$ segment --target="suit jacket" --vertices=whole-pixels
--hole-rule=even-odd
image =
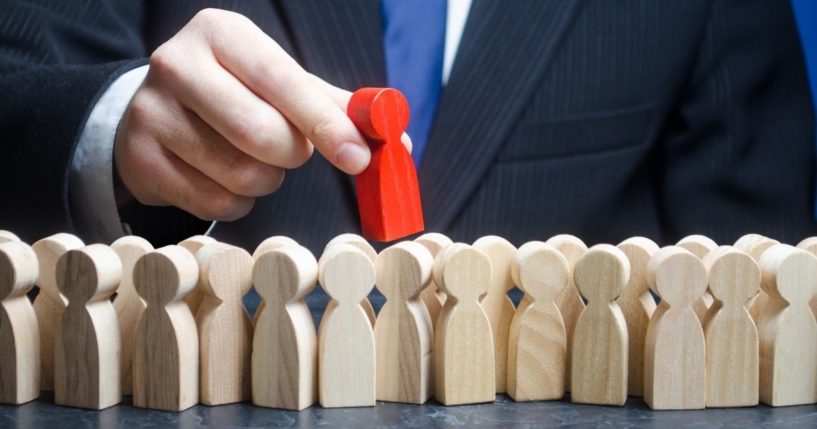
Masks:
[[[517,244],[570,232],[590,243],[615,241],[642,234],[665,244],[691,233],[705,234],[720,242],[731,242],[745,232],[759,232],[791,243],[816,232],[812,211],[815,175],[813,115],[802,54],[789,3],[776,0],[474,0],[450,79],[443,92],[419,174],[427,228],[464,242],[486,234],[498,234]],[[67,192],[67,171],[81,126],[96,98],[112,79],[136,65],[205,6],[236,10],[248,16],[310,71],[339,86],[351,89],[385,84],[381,21],[378,0],[186,1],[5,1],[0,23],[0,120],[3,166],[0,170],[0,226],[34,239],[73,227]],[[216,227],[218,238],[251,247],[274,233],[289,235],[317,252],[335,234],[360,231],[352,181],[317,155],[302,168],[288,172],[285,184],[277,193],[259,200],[253,212],[243,220]],[[123,208],[136,233],[164,243],[201,231],[204,226],[169,209]]]

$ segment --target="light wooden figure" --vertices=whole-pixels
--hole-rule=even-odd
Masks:
[[[702,261],[689,251],[676,246],[668,246],[655,253],[648,264],[648,277],[651,288],[661,299],[648,327],[645,349],[645,402],[653,409],[667,410],[672,409],[700,409],[705,407],[706,387],[706,363],[705,340],[702,326],[692,307],[706,289],[708,281],[707,273]]]
[[[201,235],[196,235],[182,241],[177,244],[186,249],[195,257],[198,251],[205,245],[217,242],[218,241],[209,236]],[[203,297],[203,293],[199,285],[196,286],[184,299],[194,317],[197,313]]]
[[[377,253],[365,238],[356,234],[346,233],[337,236],[330,240],[325,247],[324,252],[332,246],[340,244],[349,244],[361,250],[371,261],[374,265]],[[366,296],[361,302],[362,309],[364,309],[372,327],[375,325],[376,319],[376,314],[370,302]]]
[[[437,318],[446,298],[445,293],[440,289],[432,278],[427,287],[421,293],[421,297],[430,315],[434,327],[436,325]],[[421,244],[430,252],[432,257],[436,258],[439,253],[445,248],[453,243],[451,239],[442,234],[436,233],[426,233],[414,240]]]
[[[644,349],[648,324],[656,308],[656,303],[649,291],[649,285],[647,279],[647,266],[652,256],[660,248],[651,240],[644,237],[633,237],[624,241],[617,246],[627,257],[630,264],[630,276],[629,281],[617,300],[626,321],[628,336],[628,396],[643,396],[644,380]]]
[[[382,251],[376,258],[376,286],[387,300],[379,313],[374,329],[376,352],[376,398],[381,401],[422,404],[428,400],[432,392],[432,358],[433,326],[427,309],[420,298],[420,294],[429,283],[433,261],[430,252],[421,244],[414,242],[401,242]]]
[[[147,305],[137,331],[133,367],[133,403],[135,407],[175,411],[180,411],[197,404],[199,396],[199,344],[195,320],[183,298],[196,286],[199,272],[195,257],[190,252],[179,246],[166,246],[145,255],[138,260],[134,268],[134,284],[138,293]]]
[[[319,345],[318,365],[319,371],[319,400],[323,407],[375,406],[375,377],[376,365],[374,336],[371,323],[361,303],[372,289],[375,282],[375,269],[372,260],[363,251],[351,244],[339,244],[327,247],[319,262],[319,283],[332,300],[328,305],[321,321],[318,335]]]
[[[481,298],[480,302],[491,323],[491,329],[493,336],[495,371],[497,393],[506,393],[508,353],[508,336],[512,320],[516,311],[513,303],[507,294],[514,286],[511,274],[511,266],[517,250],[513,245],[503,238],[496,236],[485,236],[474,242],[473,246],[486,254],[491,262],[491,277],[488,292]]]
[[[102,409],[118,404],[122,400],[120,360],[121,341],[116,313],[110,299],[121,279],[122,267],[118,255],[109,247],[97,243],[80,249],[70,250],[60,257],[57,264],[56,278],[59,290],[69,301],[61,317],[54,350],[55,366],[54,399],[57,404],[93,409]]]
[[[582,295],[588,302],[577,321],[574,337],[572,355],[573,369],[571,375],[571,401],[577,403],[612,405],[622,405],[626,402],[628,378],[628,337],[626,323],[623,313],[615,300],[629,281],[630,271],[629,262],[625,254],[615,247],[607,244],[600,244],[589,249],[575,265],[573,274],[575,283]]]
[[[195,256],[199,267],[199,284],[203,296],[196,318],[199,339],[200,355],[200,402],[206,405],[218,405],[245,401],[251,399],[251,383],[250,379],[251,363],[252,327],[250,318],[242,302],[242,298],[252,286],[253,259],[249,253],[240,248],[222,243],[213,243],[203,246]]]
[[[568,261],[570,269],[570,280],[568,285],[560,294],[556,299],[556,303],[559,308],[564,321],[567,334],[568,357],[566,373],[566,391],[571,391],[571,375],[572,343],[576,324],[580,314],[585,307],[585,304],[575,284],[573,274],[573,270],[576,263],[584,254],[587,250],[587,247],[583,241],[576,237],[571,235],[564,234],[552,237],[545,242],[554,247],[564,255]],[[527,305],[527,300],[523,296],[523,300],[520,304],[520,308]]]
[[[153,250],[153,246],[146,240],[140,237],[132,236],[126,236],[115,241],[110,247],[119,255],[122,267],[122,276],[113,304],[117,315],[121,339],[120,367],[121,371],[122,395],[129,395],[132,391],[132,359],[134,348],[134,341],[137,328],[145,307],[145,303],[136,292],[133,282],[133,268],[137,260],[145,254]]]
[[[760,259],[765,251],[771,247],[779,243],[778,241],[759,234],[746,234],[738,239],[735,243],[735,247],[749,254],[755,261],[759,263]],[[747,307],[755,323],[758,324],[763,308],[768,301],[767,293],[761,288],[758,293],[747,305]]]
[[[715,250],[718,246],[716,242],[706,236],[700,235],[690,235],[680,240],[676,245],[687,250],[703,261],[703,260],[710,252]],[[693,308],[702,325],[705,323],[707,315],[714,301],[713,297],[708,290],[704,292],[701,298],[694,303]]]
[[[10,241],[20,241],[19,237],[13,233],[9,231],[4,230],[0,230],[0,243]]]
[[[764,307],[758,326],[760,341],[760,401],[771,406],[784,406],[817,403],[817,323],[809,306],[817,293],[815,280],[817,276],[817,257],[807,251],[782,244],[777,244],[766,250],[760,260],[762,275],[762,287],[769,296],[768,304]]]
[[[19,241],[0,242],[0,403],[19,405],[37,398],[40,392],[40,353],[39,332],[36,315],[25,293],[33,288],[38,276],[38,264],[35,253],[28,245]]]
[[[519,248],[512,264],[512,276],[515,284],[530,297],[530,303],[517,311],[512,322],[509,333],[507,393],[515,401],[558,400],[564,396],[567,355],[567,337],[563,320],[554,299],[569,284],[569,265],[566,258],[557,250],[551,246],[541,242],[529,242]]]
[[[317,357],[318,353],[316,329],[309,310],[303,300],[315,287],[318,269],[317,262],[309,250],[297,245],[280,247],[264,253],[256,259],[253,272],[253,281],[256,289],[266,304],[255,327],[252,354],[252,396],[254,405],[295,410],[303,410],[316,402],[318,393]]]
[[[721,246],[703,259],[709,275],[709,289],[716,300],[704,325],[706,344],[706,407],[737,407],[754,406],[758,404],[759,349],[759,342],[757,329],[745,305],[757,292],[760,286],[761,276],[757,263],[745,252],[730,246]]]
[[[437,284],[448,296],[439,316],[433,347],[435,391],[435,398],[444,405],[459,405],[494,401],[496,396],[493,336],[489,320],[478,299],[489,290],[491,275],[491,262],[484,252],[462,243],[457,243],[447,247],[435,260],[433,275]]]
[[[264,240],[257,246],[252,255],[254,261],[257,261],[263,254],[281,247],[290,246],[300,246],[295,240],[285,236],[273,236]],[[255,327],[259,318],[261,315],[266,304],[263,300],[262,300],[257,307],[252,319],[252,326]]]
[[[805,239],[798,243],[797,247],[807,251],[817,256],[817,237],[810,237]],[[817,318],[817,299],[813,299],[810,303],[811,309]]]
[[[40,240],[33,244],[32,248],[37,256],[39,268],[39,274],[37,282],[39,292],[34,301],[33,307],[37,317],[40,336],[40,353],[41,367],[40,388],[44,391],[53,391],[54,375],[54,348],[59,322],[67,302],[57,288],[56,275],[57,260],[68,250],[77,249],[85,246],[79,238],[65,233],[59,233]]]

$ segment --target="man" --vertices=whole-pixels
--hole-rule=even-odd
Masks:
[[[251,248],[269,235],[287,234],[317,252],[336,234],[359,231],[352,178],[367,165],[370,151],[343,112],[351,89],[399,83],[414,102],[413,123],[429,122],[413,136],[427,228],[466,242],[492,232],[518,244],[558,233],[573,233],[592,243],[643,235],[667,244],[691,232],[729,243],[745,232],[759,232],[791,243],[815,232],[811,206],[814,179],[813,118],[800,46],[788,2],[711,0],[566,1],[562,0],[449,0],[446,9],[405,20],[414,2],[384,0],[211,2],[115,1],[5,2],[0,23],[0,125],[4,165],[0,172],[0,225],[32,240],[60,230],[80,231],[87,240],[109,240],[124,233],[121,224],[159,244],[204,231],[214,219],[216,237]],[[399,78],[404,69],[433,57],[425,72],[429,96]],[[437,41],[414,49],[411,44],[430,33]],[[428,52],[409,62],[411,52]]]

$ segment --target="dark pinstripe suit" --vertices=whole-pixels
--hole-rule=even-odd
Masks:
[[[725,243],[746,232],[760,232],[790,242],[815,232],[811,206],[814,177],[813,120],[802,56],[788,2],[773,0],[475,0],[450,79],[444,91],[419,176],[428,230],[445,232],[457,240],[470,241],[482,234],[499,234],[518,244],[558,233],[575,233],[590,243],[618,241],[638,233],[665,243],[695,231]],[[75,140],[91,103],[109,80],[139,61],[115,62],[143,57],[177,30],[204,4],[240,11],[251,18],[312,72],[346,89],[385,84],[378,0],[208,1],[118,1],[22,2],[5,0],[0,18],[0,123],[3,163],[0,173],[0,228],[14,229],[31,239],[71,226],[65,179]],[[334,234],[359,230],[352,182],[317,156],[303,168],[290,172],[281,191],[258,202],[255,211],[243,220],[217,228],[216,236],[251,247],[270,234],[288,234],[318,252]],[[162,241],[191,233],[193,225],[177,215],[155,221],[139,208],[127,213],[139,233]]]

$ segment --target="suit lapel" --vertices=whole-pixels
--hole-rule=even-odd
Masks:
[[[441,97],[435,120],[419,174],[427,230],[445,231],[486,172],[528,101],[579,4],[580,0],[514,0],[510,1],[474,0],[448,84]]]

